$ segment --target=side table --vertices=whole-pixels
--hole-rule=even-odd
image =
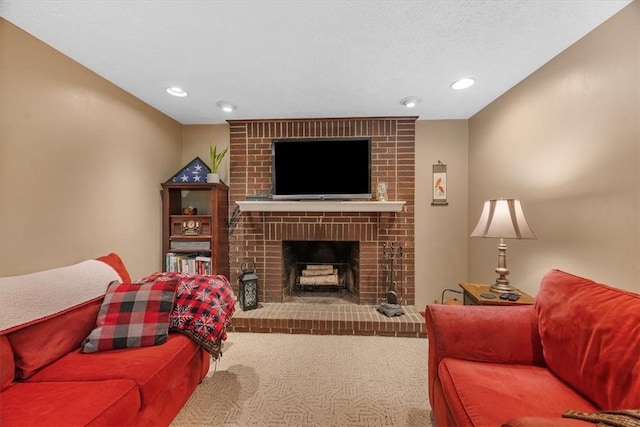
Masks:
[[[471,283],[462,283],[458,285],[463,289],[463,305],[488,305],[507,306],[530,305],[534,303],[534,298],[531,296],[519,290],[515,291],[521,296],[517,301],[512,301],[500,299],[500,294],[496,293],[490,291],[490,285]],[[488,294],[496,296],[493,299],[482,296],[482,294]]]

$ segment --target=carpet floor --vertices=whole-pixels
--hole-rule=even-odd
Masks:
[[[229,334],[223,348],[223,355],[197,389],[172,423],[172,427],[217,426],[431,426],[430,411],[427,394],[427,339],[372,336],[270,334],[236,332]]]

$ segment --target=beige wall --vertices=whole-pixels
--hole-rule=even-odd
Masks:
[[[466,227],[468,208],[468,120],[450,120],[446,121],[416,121],[416,165],[415,247],[416,265],[415,270],[416,306],[420,311],[424,310],[426,304],[441,300],[443,290],[448,289],[460,290],[458,283],[466,281],[468,235]],[[432,165],[440,161],[447,165],[447,194],[448,206],[432,206]],[[445,298],[460,297],[454,293],[446,293]]]
[[[467,226],[471,229],[478,219],[484,199],[512,196],[521,200],[530,225],[537,236],[537,240],[507,241],[511,283],[535,295],[544,272],[552,268],[558,268],[621,288],[640,291],[640,137],[639,128],[640,72],[640,3],[636,1],[555,58],[507,93],[469,120],[469,214]],[[497,263],[497,239],[470,239],[468,280],[492,283],[496,275],[493,270]]]
[[[21,274],[65,265],[114,251],[120,253],[134,278],[160,269],[161,211],[160,183],[169,178],[180,166],[182,128],[180,124],[157,111],[4,20],[0,21],[0,276]]]

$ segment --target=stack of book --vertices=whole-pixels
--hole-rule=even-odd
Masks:
[[[170,252],[166,254],[166,272],[172,272],[203,275],[212,275],[211,266],[211,257],[200,255],[196,253],[176,253]]]

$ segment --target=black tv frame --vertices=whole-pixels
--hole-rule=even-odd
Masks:
[[[272,190],[272,200],[372,200],[372,154],[370,137],[338,137],[336,138],[281,138],[273,140],[271,146]],[[353,146],[346,151],[346,144],[359,144],[358,148]],[[357,162],[355,170],[349,166],[354,167],[353,161]],[[287,163],[287,169],[284,169],[283,161]],[[282,184],[282,180],[288,180],[287,184]],[[352,157],[359,156],[358,160]],[[304,182],[307,187],[301,186]]]

